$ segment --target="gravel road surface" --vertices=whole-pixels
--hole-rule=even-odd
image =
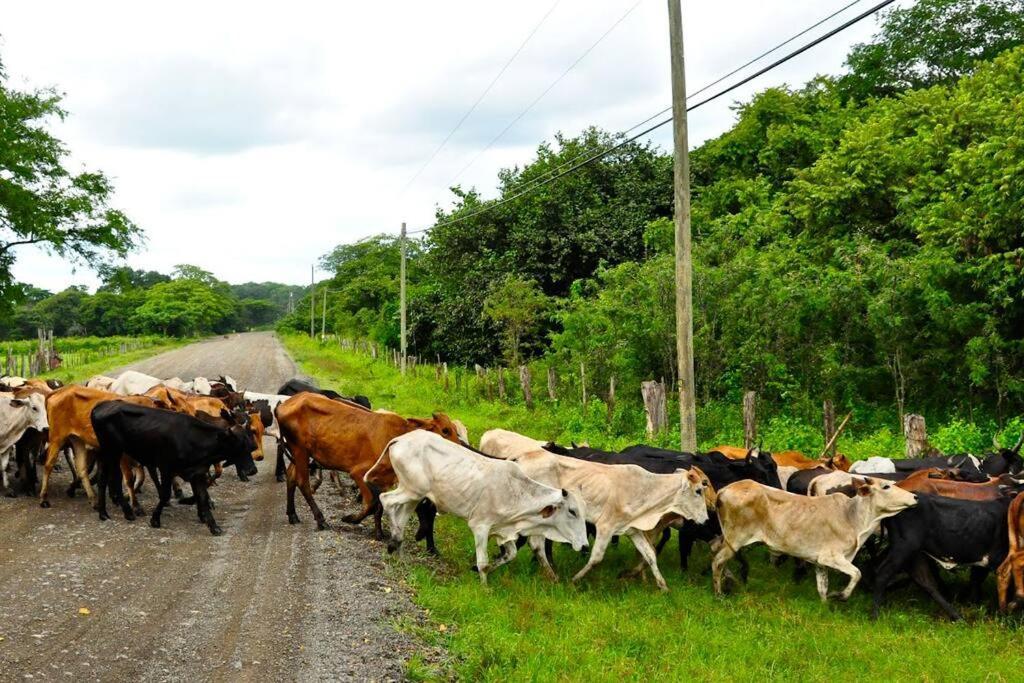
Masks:
[[[395,573],[386,566],[382,545],[372,539],[370,526],[352,527],[339,519],[356,508],[353,496],[340,496],[327,482],[317,496],[335,530],[318,533],[299,495],[301,525],[289,526],[285,516],[285,485],[274,481],[272,455],[276,447],[269,437],[265,445],[268,458],[249,482],[239,482],[230,469],[211,491],[224,536],[214,537],[198,522],[194,508],[172,504],[164,512],[162,529],[150,529],[146,516],[128,523],[114,507],[111,521],[100,522],[82,494],[71,500],[62,494],[70,480],[66,467],[54,477],[51,509],[41,509],[32,498],[0,498],[0,680],[143,681],[400,680],[404,662],[418,647],[410,636],[395,629],[396,620],[421,618]],[[297,370],[272,333],[249,333],[200,342],[128,366],[161,377],[229,374],[244,388],[271,393]],[[148,482],[141,499],[147,511],[154,503],[155,491]]]

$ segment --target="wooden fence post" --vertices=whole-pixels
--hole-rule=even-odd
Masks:
[[[499,397],[502,401],[506,399],[506,389],[504,368],[501,366],[496,367],[497,377],[497,384]]]
[[[490,376],[490,372],[488,369],[484,369],[483,378],[484,385],[486,397],[488,401],[493,401],[493,389]]]
[[[521,365],[519,369],[519,377],[520,383],[523,393],[524,399],[527,409],[532,410],[534,405],[531,387],[531,373],[529,367],[526,365]]]
[[[835,432],[835,411],[833,401],[829,399],[825,399],[823,403],[824,429],[824,438],[826,445],[830,442]],[[836,451],[834,443],[828,450],[827,455],[831,457],[835,455]]]
[[[913,458],[918,457],[930,450],[931,446],[928,442],[927,435],[925,418],[920,415],[907,413],[904,417],[904,433],[906,440],[906,444],[905,453],[907,458]]]
[[[752,391],[746,391],[743,397],[744,447],[749,450],[754,447],[757,439],[756,420],[756,392]]]
[[[447,361],[442,364],[443,378],[443,388],[446,393],[449,389],[449,377]]]
[[[614,375],[611,375],[609,382],[609,388],[607,400],[607,410],[606,421],[611,422],[613,416],[615,405],[615,390],[616,384]]]
[[[587,394],[586,383],[585,364],[581,360],[580,367],[580,379],[582,395],[582,404],[585,411],[587,404]]]
[[[665,384],[655,380],[641,382],[641,390],[647,421],[646,427],[648,438],[667,430],[667,401]]]
[[[550,400],[555,401],[557,400],[557,383],[558,381],[556,372],[553,367],[547,367],[547,387]]]

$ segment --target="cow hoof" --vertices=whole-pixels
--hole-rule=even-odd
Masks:
[[[828,598],[842,602],[848,601],[849,597],[841,592],[837,592],[828,594]]]
[[[358,515],[354,514],[350,514],[342,517],[342,521],[346,523],[353,524],[357,524],[361,521]]]
[[[50,508],[51,506],[50,502],[48,500],[44,500],[40,502],[40,507],[43,508]]]
[[[212,526],[214,527],[210,527],[210,531],[211,535],[218,536],[222,535],[223,533],[222,529],[218,526]]]
[[[124,516],[125,520],[129,521],[133,521],[137,518],[136,517],[133,511],[129,510],[124,512]]]
[[[10,489],[6,491],[5,496],[9,498],[17,498],[17,493],[12,489]]]
[[[157,528],[157,529],[161,528],[161,522],[159,519],[151,518],[150,521],[150,526],[153,528]]]
[[[317,530],[319,531],[332,530],[329,524],[322,520],[318,520],[317,525]]]
[[[427,550],[428,554],[432,555],[433,556],[438,557],[441,555],[436,547],[430,547],[428,546]]]
[[[286,480],[285,479],[284,475],[276,475],[276,477],[275,477],[277,482],[283,482]]]
[[[294,513],[288,514],[288,522],[293,525],[300,523],[300,519],[298,515]]]
[[[401,543],[391,540],[389,540],[386,546],[387,554],[393,554],[400,549]]]
[[[106,521],[110,519],[109,515],[105,512],[100,512],[99,515],[99,520],[102,521]]]
[[[75,496],[75,490],[74,488],[70,488],[66,490],[66,496],[69,498],[74,498]]]

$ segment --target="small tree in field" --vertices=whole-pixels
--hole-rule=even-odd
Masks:
[[[512,366],[517,366],[520,361],[523,338],[536,330],[545,317],[550,304],[548,297],[542,292],[535,282],[516,276],[508,276],[494,284],[484,302],[484,315],[503,329],[502,348],[506,358]]]

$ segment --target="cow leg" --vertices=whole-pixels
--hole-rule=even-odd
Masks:
[[[128,502],[122,501],[122,507],[126,519],[130,521],[134,519],[136,514],[141,514],[141,510],[135,492],[134,474],[131,460],[125,456],[122,456],[119,462],[120,470],[123,482],[127,490],[128,498]]]
[[[845,602],[849,599],[862,576],[861,571],[854,565],[850,559],[843,556],[829,558],[828,566],[844,574],[850,578],[849,582],[844,590],[831,596]]]
[[[434,524],[437,513],[436,507],[428,498],[424,498],[417,506],[416,509],[419,525],[415,538],[416,541],[425,539],[428,553],[436,556],[439,554],[435,543],[434,530]]]
[[[637,550],[650,569],[651,572],[659,589],[663,592],[668,592],[668,587],[657,565],[657,555],[655,549],[650,540],[645,532],[637,530],[632,530],[627,533]]]
[[[48,509],[51,505],[48,499],[48,491],[50,475],[60,456],[61,448],[62,444],[55,439],[51,439],[48,443],[39,496],[40,506]]]
[[[828,599],[828,593],[829,581],[827,567],[819,565],[815,567],[815,574],[817,589],[820,598],[823,603],[826,603]]]
[[[276,481],[281,482],[285,481],[285,472],[286,468],[285,457],[285,446],[282,439],[278,439],[275,467],[275,475]]]
[[[197,508],[200,521],[202,521],[206,523],[212,535],[217,536],[223,534],[222,530],[217,523],[212,513],[211,505],[205,473],[192,478],[191,482],[197,501]]]
[[[97,496],[97,500],[95,508],[101,521],[109,520],[109,516],[107,512],[106,505],[107,489],[110,476],[107,463],[101,459],[99,463],[100,477],[98,483],[99,490]]]
[[[738,553],[724,539],[712,560],[712,576],[714,592],[719,595],[723,595],[723,576],[726,572],[726,566],[729,560]]]
[[[558,577],[548,557],[546,539],[542,536],[529,536],[528,541],[535,558],[547,578],[553,581],[557,581]]]
[[[695,539],[693,531],[685,522],[683,527],[677,530],[678,546],[680,569],[684,573],[688,568],[688,559],[691,554]]]
[[[572,578],[572,582],[575,583],[582,579],[590,570],[602,560],[606,551],[612,535],[598,527],[594,543],[591,549],[590,556],[585,566]]]
[[[286,469],[287,481],[287,504],[286,511],[289,524],[296,524],[300,523],[300,519],[297,514],[295,506],[295,498],[296,480],[295,465],[293,461]]]
[[[164,507],[169,503],[171,496],[173,477],[169,471],[163,470],[158,478],[152,470],[150,474],[157,486],[159,499],[151,515],[150,522],[151,527],[156,528],[161,528],[161,514]]]
[[[490,569],[488,565],[489,560],[487,546],[490,533],[490,528],[486,526],[470,527],[474,537],[475,547],[476,564],[481,583],[487,586],[487,574]]]
[[[388,516],[391,528],[391,536],[387,544],[387,552],[391,554],[399,550],[404,538],[405,527],[413,510],[420,504],[420,497],[404,490],[400,486],[395,490],[382,494],[380,498],[380,504]]]
[[[661,531],[662,532],[658,542],[656,546],[656,552],[659,556],[664,547],[670,539],[671,535],[671,529],[667,527]]]
[[[932,599],[942,607],[953,621],[960,621],[962,617],[952,604],[948,602],[941,592],[933,574],[928,560],[922,554],[918,554],[913,561],[910,574],[912,579],[929,594]]]
[[[1004,613],[1008,611],[1008,596],[1012,574],[1012,566],[1015,558],[1014,554],[1010,554],[1006,558],[1000,565],[996,571],[997,585],[997,593],[999,610]]]
[[[363,479],[367,469],[356,469],[350,473],[352,478],[355,482],[361,494],[364,507],[360,513],[347,515],[342,518],[346,523],[358,524],[362,522],[368,515],[374,511],[376,500],[373,492]]]
[[[498,568],[514,560],[517,555],[518,548],[515,541],[510,541],[501,545],[502,551],[498,558],[488,568],[488,573],[492,572]]]

